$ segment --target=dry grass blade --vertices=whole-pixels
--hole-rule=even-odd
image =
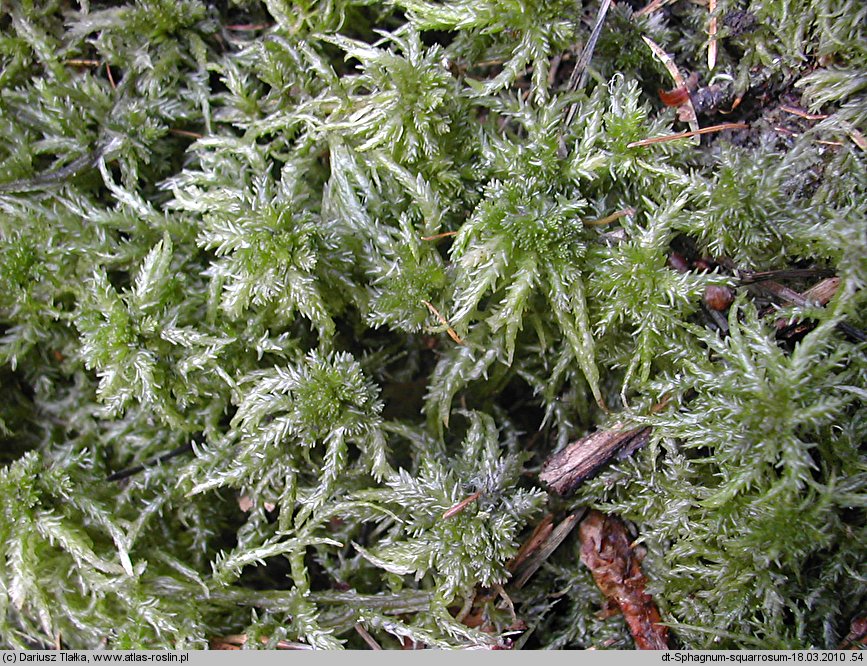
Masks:
[[[519,564],[510,566],[514,574],[512,588],[521,589],[572,531],[586,511],[582,508],[570,514],[554,528],[551,527],[550,516],[539,525],[527,542],[528,547],[524,558]]]
[[[595,220],[583,222],[584,226],[604,226],[613,222],[623,217],[633,215],[635,214],[635,209],[630,207],[630,208],[621,209],[602,218]]]
[[[477,500],[482,495],[481,491],[477,491],[445,511],[442,515],[442,519],[446,520],[460,513],[468,506]]]
[[[637,17],[650,14],[658,10],[662,7],[674,1],[675,0],[653,0],[642,8],[638,10],[633,15]]]
[[[604,23],[605,18],[612,0],[602,0],[593,29],[575,66],[569,80],[567,91],[581,90],[586,83],[589,64]],[[577,104],[572,104],[568,110],[563,124],[568,127],[574,118],[577,108]]]
[[[721,131],[729,129],[746,129],[750,126],[745,123],[724,123],[714,126],[676,134],[649,138],[627,144],[628,148],[638,147],[678,140]]]
[[[463,340],[458,335],[439,311],[429,301],[421,301],[446,329],[446,332],[453,341],[460,345],[464,344]]]
[[[642,38],[657,58],[666,68],[673,80],[676,88],[687,88],[687,84],[673,60],[661,47],[648,37],[642,35]],[[688,99],[682,108],[686,108],[686,113],[681,117],[690,127],[693,132],[699,132],[699,127],[696,112],[691,100],[692,99]],[[694,143],[698,143],[697,139]]]
[[[421,237],[421,241],[431,241],[438,240],[443,238],[450,237],[457,235],[458,231],[448,231],[437,234],[429,236],[425,236]]]
[[[716,0],[708,0],[708,8],[710,15],[708,33],[709,31],[708,50],[708,69],[713,70],[716,64],[718,47],[717,36],[718,27],[717,22],[717,18],[715,14],[716,8]]]
[[[371,649],[377,651],[383,649],[380,645],[366,629],[361,623],[357,623],[353,626],[355,630],[359,635]]]
[[[825,114],[811,114],[800,109],[786,105],[780,107],[780,110],[795,116],[808,120],[823,120],[829,117]]]

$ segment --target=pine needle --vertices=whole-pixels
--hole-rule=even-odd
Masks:
[[[685,132],[671,135],[660,136],[641,140],[627,144],[629,148],[644,146],[678,140],[721,131],[729,129],[746,129],[750,127],[747,123],[725,123],[710,127],[704,128],[694,131]]]
[[[429,310],[440,322],[446,329],[446,331],[451,339],[459,345],[464,345],[463,341],[454,330],[443,316],[434,305],[424,299],[422,302]]]

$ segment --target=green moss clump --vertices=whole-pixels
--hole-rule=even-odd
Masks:
[[[837,647],[867,600],[865,565],[867,306],[866,11],[857,0],[718,0],[719,54],[714,72],[707,71],[708,10],[682,1],[637,17],[627,1],[609,12],[582,91],[566,84],[599,5],[522,0],[265,2],[135,1],[124,3],[17,3],[0,20],[0,537],[0,646],[92,648],[196,648],[246,633],[248,649],[293,641],[320,648],[363,647],[359,622],[386,648],[408,641],[435,647],[513,645],[538,648],[631,647],[623,619],[599,616],[604,600],[580,560],[573,533],[522,588],[511,584],[510,560],[543,516],[594,505],[632,520],[643,542],[649,587],[678,647]],[[656,93],[670,81],[640,37],[657,41],[682,68],[744,100],[726,120],[748,122],[749,130],[689,141],[636,145],[639,140],[683,129]],[[540,464],[569,441],[617,421],[653,427],[650,446],[610,465],[569,498],[552,497],[537,483]],[[741,279],[731,266],[750,271],[781,271],[783,287],[800,291],[827,274],[840,280],[828,303],[786,302]],[[729,287],[737,296],[726,314],[702,302],[707,286]],[[673,270],[672,252],[685,255],[686,271]],[[701,124],[723,120],[708,108]]]

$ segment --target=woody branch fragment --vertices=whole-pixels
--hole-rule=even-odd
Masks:
[[[626,456],[646,445],[652,428],[627,428],[621,423],[617,423],[610,429],[597,431],[578,440],[550,457],[544,464],[539,478],[558,494],[566,495],[572,492],[585,480],[595,473],[615,455]]]
[[[633,548],[625,525],[619,518],[593,510],[588,514],[579,527],[581,561],[590,569],[597,585],[609,601],[616,605],[622,613],[638,649],[645,650],[668,650],[668,628],[662,625],[659,612],[652,598],[645,590],[645,578],[640,566],[641,555]]]

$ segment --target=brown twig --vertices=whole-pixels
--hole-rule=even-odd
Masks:
[[[479,499],[482,494],[481,490],[474,493],[448,509],[442,514],[442,519],[446,520],[460,513],[468,506]]]
[[[549,65],[548,79],[547,81],[549,87],[553,87],[557,79],[559,68],[563,58],[562,54],[558,54],[553,57]]]
[[[199,133],[185,130],[175,129],[170,129],[169,132],[175,135],[196,139],[201,139],[204,135]]]
[[[815,297],[811,298],[794,290],[766,277],[773,274],[776,278],[788,276],[799,277],[804,274],[804,270],[792,269],[785,271],[770,271],[760,272],[738,269],[732,260],[727,257],[720,257],[715,261],[731,271],[752,290],[765,296],[769,296],[790,304],[800,307],[807,307],[821,304],[814,302]],[[867,342],[867,334],[846,322],[839,322],[836,326],[837,330],[844,334],[849,339],[856,342]],[[805,269],[815,275],[817,273],[811,269]],[[828,289],[827,285],[821,289]]]
[[[611,0],[603,0],[599,8],[594,26],[578,60],[577,60],[570,77],[567,87],[568,92],[582,89],[586,83],[588,68],[606,16],[609,8],[611,4]],[[571,122],[571,118],[567,118],[567,125]]]
[[[547,516],[534,531],[508,566],[513,575],[511,586],[516,589],[521,589],[571,532],[585,513],[585,509],[581,508],[566,516],[556,527],[552,527],[552,516]]]
[[[236,31],[254,31],[266,29],[272,27],[272,24],[266,24],[234,24],[225,26],[225,30]]]
[[[660,9],[661,7],[674,1],[675,0],[653,0],[642,8],[636,11],[633,16],[637,17],[647,15],[652,13]]]
[[[429,236],[425,236],[421,237],[421,241],[432,241],[442,239],[442,238],[456,236],[458,233],[458,231],[448,231],[437,234]]]
[[[662,625],[659,612],[651,596],[645,591],[646,581],[640,566],[641,555],[636,552],[623,521],[616,517],[592,510],[582,522],[579,531],[581,544],[580,559],[590,570],[597,585],[609,602],[619,607],[634,639],[636,647],[641,650],[668,650],[668,628]]]
[[[828,115],[824,114],[811,114],[794,107],[784,105],[780,107],[780,110],[795,116],[808,120],[822,120],[828,118]]]
[[[628,208],[622,209],[602,218],[595,220],[583,222],[584,226],[604,226],[621,218],[627,216],[631,216],[635,214],[635,209],[630,207]]]
[[[842,280],[838,277],[832,277],[822,280],[803,292],[803,296],[809,304],[811,302],[823,307],[831,300],[838,290]],[[784,318],[780,318],[775,323],[776,328],[782,331],[790,327],[790,322]]]
[[[847,127],[847,132],[850,138],[856,145],[859,148],[863,151],[867,151],[867,138],[856,128],[849,123],[844,123]]]
[[[732,263],[727,261],[721,264],[735,273],[742,284],[750,284],[763,281],[777,279],[792,279],[822,277],[829,277],[833,275],[833,271],[825,269],[785,269],[762,271],[755,271],[739,270],[730,265]]]
[[[463,340],[458,335],[439,311],[429,301],[422,300],[422,302],[428,309],[440,322],[446,328],[446,332],[453,341],[460,345],[464,344]]]
[[[627,144],[628,148],[644,146],[683,139],[700,135],[722,131],[729,129],[745,129],[750,128],[748,124],[740,122],[724,123],[717,125],[700,129],[695,131],[690,131],[672,135],[659,136],[641,140]]]
[[[553,529],[553,520],[554,514],[548,513],[536,526],[530,536],[524,541],[516,554],[507,564],[507,568],[513,573],[519,570],[527,559],[541,547],[550,535]]]
[[[116,90],[117,86],[115,81],[113,75],[110,65],[106,62],[106,69],[107,77],[111,86],[113,90]]]
[[[377,651],[383,649],[380,645],[366,629],[361,623],[355,623],[354,629],[371,649]]]
[[[247,634],[235,634],[225,636],[212,638],[209,642],[211,649],[222,650],[237,650],[242,648],[247,643],[248,639]],[[276,649],[291,650],[311,650],[314,648],[309,644],[280,640],[275,644]],[[262,636],[259,641],[263,644],[267,644],[270,639],[266,636]]]
[[[651,430],[649,427],[625,428],[623,423],[617,422],[608,430],[599,430],[572,443],[546,460],[538,478],[550,487],[552,491],[560,495],[569,495],[579,485],[597,471],[613,457],[619,454],[625,457],[648,443]]]

